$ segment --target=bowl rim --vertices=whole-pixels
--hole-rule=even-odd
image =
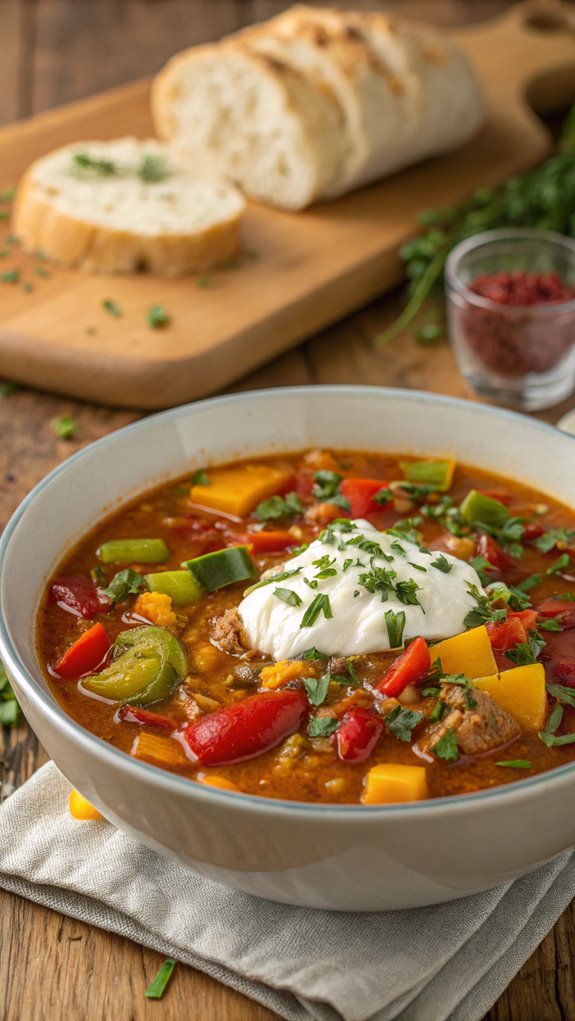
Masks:
[[[459,264],[462,258],[470,252],[504,240],[521,242],[526,241],[542,242],[566,250],[575,264],[575,241],[567,236],[555,231],[535,228],[500,228],[482,232],[459,242],[451,251],[446,260],[444,273],[446,284],[469,304],[511,319],[516,318],[546,319],[555,315],[571,312],[575,313],[575,297],[568,300],[527,305],[507,305],[482,296],[471,290],[459,276]]]
[[[95,735],[67,714],[47,689],[40,686],[24,664],[0,611],[0,657],[39,711],[48,716],[61,733],[86,746],[100,759],[108,759],[126,772],[149,779],[155,786],[170,789],[174,786],[184,795],[237,809],[246,808],[267,814],[311,816],[352,819],[356,822],[398,816],[422,816],[444,812],[458,814],[488,803],[507,802],[512,798],[528,797],[531,792],[575,775],[575,761],[542,773],[506,784],[465,794],[446,796],[409,803],[376,805],[332,804],[286,800],[204,786],[188,778],[134,758]],[[575,435],[563,433],[551,424],[510,410],[447,395],[417,390],[372,386],[327,384],[271,388],[210,397],[146,416],[87,445],[56,466],[35,485],[16,508],[0,537],[0,577],[3,581],[3,566],[12,535],[31,502],[79,461],[91,456],[93,451],[122,440],[126,434],[153,428],[156,421],[184,418],[209,405],[217,404],[231,406],[253,400],[320,394],[337,397],[362,395],[465,409],[471,406],[476,413],[490,417],[508,419],[527,428],[562,436],[575,445]]]

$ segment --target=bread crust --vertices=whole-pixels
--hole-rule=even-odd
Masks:
[[[132,274],[143,270],[159,276],[177,276],[203,272],[236,256],[241,246],[240,226],[243,209],[213,225],[190,233],[173,233],[141,234],[136,230],[114,229],[60,211],[37,186],[35,178],[36,162],[27,170],[18,187],[12,212],[12,229],[26,251],[33,252],[40,251],[50,259],[64,267],[94,274]]]
[[[483,107],[478,80],[463,53],[448,39],[427,26],[378,12],[349,12],[297,5],[266,22],[249,27],[210,46],[191,48],[175,56],[157,76],[152,89],[152,111],[158,133],[178,145],[185,130],[173,111],[185,92],[186,71],[207,52],[225,68],[233,52],[241,51],[246,58],[278,55],[276,67],[271,61],[266,73],[279,83],[287,67],[317,92],[324,92],[339,109],[341,137],[337,156],[323,151],[329,143],[328,134],[310,125],[310,113],[302,97],[295,96],[291,111],[307,137],[311,132],[316,164],[321,167],[317,187],[308,189],[305,203],[339,196],[418,161],[461,145],[477,132],[483,119]],[[269,179],[266,193],[254,196],[282,207],[276,180]],[[214,165],[226,171],[226,152],[222,152],[220,162],[214,152]],[[234,179],[251,195],[249,184],[238,175]],[[246,131],[257,132],[257,121],[246,124]],[[324,169],[330,158],[334,167],[331,176]]]

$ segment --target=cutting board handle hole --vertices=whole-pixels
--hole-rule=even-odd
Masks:
[[[562,32],[570,30],[571,26],[568,18],[559,13],[542,8],[539,10],[535,9],[524,15],[523,23],[527,28],[541,33]]]

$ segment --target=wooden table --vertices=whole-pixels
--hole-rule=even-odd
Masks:
[[[283,0],[0,0],[0,37],[4,56],[0,64],[0,124],[155,70],[171,52],[186,44],[206,40],[283,9]],[[146,1002],[143,991],[161,964],[159,954],[0,892],[0,1021],[58,1021],[74,1017],[86,1021],[171,1021],[192,1016],[195,1021],[272,1021],[275,1015],[191,968],[179,964],[164,1001]],[[399,296],[384,298],[236,384],[234,390],[313,383],[366,383],[420,388],[469,397],[446,344],[423,349],[409,336],[400,337],[385,352],[374,351],[371,341],[398,309]],[[81,446],[135,419],[138,414],[92,406],[24,390],[0,401],[0,528],[29,489],[49,470]],[[489,1013],[484,1021],[575,1021],[574,975],[569,948],[575,944],[575,910],[568,910]],[[507,5],[504,0],[404,0],[386,4],[366,1],[358,7],[401,6],[405,12],[446,25],[494,15]],[[0,779],[7,790],[24,782],[47,758],[27,725],[5,734],[0,759]],[[50,425],[52,418],[71,413],[78,423],[78,436],[72,443],[58,440]],[[542,416],[555,421],[573,401]]]

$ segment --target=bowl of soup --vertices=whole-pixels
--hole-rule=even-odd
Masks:
[[[213,398],[145,419],[84,449],[51,473],[23,502],[6,529],[0,545],[1,595],[0,652],[29,722],[62,772],[113,825],[206,877],[261,897],[327,909],[383,910],[437,903],[485,889],[521,876],[573,844],[575,826],[566,807],[575,790],[575,439],[543,423],[477,404],[423,393],[362,387],[304,387]]]

